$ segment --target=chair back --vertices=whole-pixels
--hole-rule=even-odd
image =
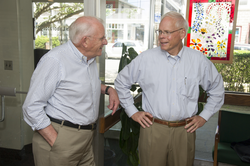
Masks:
[[[220,137],[220,142],[228,142],[226,143],[238,142],[246,140],[250,138],[250,112],[249,114],[243,113],[233,112],[222,110],[220,110],[220,125],[219,129]]]

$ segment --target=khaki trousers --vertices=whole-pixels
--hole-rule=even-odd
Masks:
[[[140,165],[143,166],[192,166],[193,164],[195,152],[195,143],[196,133],[188,133],[184,127],[185,126],[177,127],[168,127],[168,126],[156,123],[153,123],[150,127],[145,129],[141,127],[140,131],[139,144],[139,151]]]
[[[35,165],[38,166],[95,166],[94,159],[92,144],[93,135],[94,131],[88,130],[78,130],[78,129],[65,126],[52,122],[52,125],[58,133],[56,140],[52,148],[47,142],[38,132],[34,132],[32,143]]]

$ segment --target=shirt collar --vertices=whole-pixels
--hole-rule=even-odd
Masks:
[[[70,47],[73,51],[75,55],[76,55],[78,59],[85,62],[86,63],[91,63],[96,59],[94,58],[93,58],[88,61],[86,56],[83,55],[75,46],[70,39],[68,42]]]
[[[183,54],[184,46],[182,48],[176,56],[177,57],[181,59],[181,58]],[[166,51],[166,54],[168,58],[172,56]]]

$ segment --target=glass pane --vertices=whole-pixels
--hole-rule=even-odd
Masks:
[[[236,27],[235,35],[239,35],[239,28]]]
[[[239,92],[248,93],[250,92],[250,74],[249,76],[250,70],[250,56],[249,25],[250,19],[247,17],[250,13],[250,4],[249,2],[248,4],[246,0],[240,0],[238,9],[236,26],[235,33],[234,53],[233,58],[233,63],[231,64],[215,64],[216,67],[221,74],[223,78],[225,89],[227,91]]]
[[[105,80],[106,84],[113,85],[115,79],[118,73],[119,64],[122,53],[122,43],[124,43],[128,48],[133,47],[138,54],[143,51],[148,49],[148,41],[150,5],[150,0],[128,0],[126,1],[106,1],[106,33],[108,44],[106,47],[105,74]],[[106,106],[108,105],[108,97],[105,97],[105,116],[111,112]],[[117,129],[121,127],[113,127]]]
[[[122,56],[122,42],[129,47],[133,47],[138,54],[143,51],[148,49],[148,43],[150,4],[150,0],[126,0],[124,1],[106,1],[107,5],[106,6],[106,34],[108,42],[106,49],[107,57],[105,61],[105,80],[106,84],[113,86],[114,81],[117,75],[121,56]],[[105,132],[105,142],[104,161],[104,165],[112,165],[127,166],[127,158],[121,150],[119,146],[119,135],[121,127],[121,122],[119,122],[109,130],[110,131]],[[105,115],[112,113],[107,107],[109,103],[108,96],[105,96]],[[135,96],[136,92],[131,95]]]
[[[165,1],[159,0],[155,0],[155,9],[154,20],[155,18],[154,25],[154,30],[155,30],[159,29],[159,25],[161,20],[161,17],[166,13],[170,11],[175,11],[182,14],[185,19],[187,17],[185,16],[186,10],[186,1],[178,0],[163,0]],[[157,47],[158,45],[158,36],[154,33],[154,43],[153,47]]]
[[[69,26],[74,20],[80,16],[83,16],[83,3],[61,3],[41,2],[34,2],[33,5],[33,9],[34,13],[33,13],[35,21],[34,20],[35,28],[35,49],[51,49],[62,44],[67,42],[69,38],[68,30]]]
[[[243,5],[241,6],[246,5],[247,5],[248,1],[249,0],[240,0],[239,3],[239,5]]]

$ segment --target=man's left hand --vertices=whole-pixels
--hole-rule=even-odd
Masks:
[[[190,121],[185,127],[186,130],[187,128],[187,132],[193,133],[195,131],[199,128],[203,126],[206,122],[206,120],[200,116],[196,115],[190,118],[187,118],[186,121]]]
[[[107,107],[111,110],[113,110],[112,115],[115,113],[118,108],[120,103],[117,92],[116,91],[116,90],[111,87],[108,89],[109,99],[109,105]]]

